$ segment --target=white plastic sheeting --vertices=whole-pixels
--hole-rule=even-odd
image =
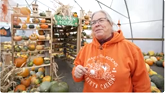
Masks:
[[[120,20],[121,24],[121,28],[126,38],[131,38],[131,30],[128,15],[129,12],[131,24],[133,34],[133,38],[162,38],[162,33],[164,29],[163,28],[163,0],[98,0],[76,0],[77,3],[76,4],[74,0],[58,0],[61,2],[66,5],[67,4],[73,6],[72,12],[77,12],[79,15],[81,10],[80,5],[84,11],[85,9],[85,12],[88,12],[89,10],[93,12],[101,9],[101,8],[109,12],[114,22],[117,24],[118,20]],[[138,46],[140,47],[143,52],[148,52],[149,50],[153,50],[156,52],[162,52],[163,47],[162,45],[162,41],[158,41],[134,40],[133,42]],[[58,5],[58,4],[53,3],[54,0],[37,0],[37,3],[39,6],[39,12],[45,11],[49,9],[50,10],[53,12],[57,9]],[[20,7],[25,6],[29,6],[27,5],[27,1],[29,5],[30,4],[36,0],[8,0],[11,2],[9,2],[12,7],[15,7],[17,3],[18,3]],[[126,5],[127,4],[128,7],[128,11],[127,12]]]

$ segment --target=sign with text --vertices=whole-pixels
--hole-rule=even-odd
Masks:
[[[55,19],[57,23],[56,24],[56,25],[60,25],[73,26],[78,26],[78,19],[79,18],[75,17],[70,16],[72,17],[68,16],[55,15]]]

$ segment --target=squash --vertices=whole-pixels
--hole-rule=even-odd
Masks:
[[[38,36],[34,33],[29,36],[30,40],[37,40],[38,38]]]
[[[89,25],[89,20],[86,20],[85,23],[85,25]]]
[[[43,45],[37,45],[36,48],[37,50],[41,50],[45,48],[44,47]]]
[[[17,52],[21,52],[22,48],[21,50],[20,46],[16,45],[14,48],[14,51]]]
[[[33,63],[36,65],[41,65],[45,62],[44,61],[42,57],[38,57],[33,59]]]
[[[47,15],[43,12],[39,13],[40,16],[45,16]]]
[[[151,81],[155,84],[157,88],[161,89],[164,88],[164,79],[161,75],[157,74],[154,74],[150,76]]]
[[[162,61],[156,61],[156,65],[159,67],[163,67],[163,65]]]
[[[52,76],[45,76],[44,78],[43,76],[42,82],[48,81],[49,82],[50,82],[52,78],[50,77]]]
[[[28,68],[23,68],[21,73],[18,73],[18,76],[26,77],[30,75],[30,72]]]
[[[41,21],[37,18],[35,18],[31,20],[33,21],[31,22],[35,23],[39,23]]]
[[[16,58],[15,57],[14,63],[16,67],[23,67],[26,63],[26,58],[20,57]]]
[[[30,51],[34,51],[36,48],[36,44],[32,43],[30,43],[29,45],[28,43],[28,48]]]
[[[44,76],[43,72],[39,71],[41,72],[37,72],[36,75],[39,79],[40,77],[40,79],[44,77]]]
[[[41,23],[40,28],[45,29],[49,28],[48,27],[48,25],[44,24],[42,24]]]
[[[151,69],[150,68],[149,75],[157,74],[157,72],[156,72]]]
[[[35,28],[34,25],[29,25],[29,26],[30,29],[34,29]]]
[[[146,63],[145,63],[147,70],[148,73],[150,70],[150,66]]]
[[[24,7],[20,8],[20,13],[24,15],[30,15],[31,13],[31,12],[27,7]]]
[[[153,60],[154,64],[157,60],[158,61],[156,57],[153,56],[149,58],[152,60]]]
[[[22,36],[23,41],[24,40],[28,40],[30,38],[27,36]]]
[[[50,92],[69,92],[69,87],[67,83],[65,82],[60,82],[59,80],[59,82],[52,84],[50,88]]]
[[[21,26],[19,25],[15,25],[12,27],[17,28],[21,28]]]
[[[22,40],[22,36],[17,36],[19,35],[13,37],[15,38],[12,38],[16,41],[21,41]]]
[[[24,86],[29,87],[31,83],[31,79],[29,78],[25,78],[27,79],[22,79],[21,82],[21,84],[26,85]]]
[[[22,84],[19,85],[18,84],[14,90],[14,92],[19,92],[26,91],[26,86]]]
[[[39,35],[38,38],[40,40],[45,40],[46,36],[45,38],[45,35]]]
[[[23,24],[22,27],[22,29],[27,29],[27,25],[25,24]]]
[[[28,47],[27,46],[23,46],[22,50],[21,48],[22,52],[24,52],[28,51]]]
[[[33,60],[32,62],[31,60],[27,62],[27,66],[30,67],[34,66],[33,65]]]
[[[51,83],[47,81],[43,82],[42,82],[39,87],[40,92],[49,92],[51,85]]]

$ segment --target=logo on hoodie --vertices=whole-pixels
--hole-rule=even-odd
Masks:
[[[95,88],[106,89],[110,87],[110,86],[114,84],[115,80],[115,75],[113,74],[117,72],[116,69],[116,68],[118,65],[113,58],[112,58],[108,56],[103,56],[101,53],[100,55],[89,58],[88,58],[86,67],[88,68],[88,72],[86,73],[86,77],[87,76],[85,80],[86,80],[86,81],[90,86]],[[94,79],[103,80],[104,80],[104,83],[97,82],[96,83]]]

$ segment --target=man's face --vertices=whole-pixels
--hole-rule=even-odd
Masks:
[[[112,25],[110,23],[106,18],[105,14],[101,12],[99,12],[94,15],[92,20],[91,21],[92,31],[94,36],[99,40],[102,40],[100,39],[104,40],[108,38],[109,38],[109,37],[111,34],[112,29]]]

